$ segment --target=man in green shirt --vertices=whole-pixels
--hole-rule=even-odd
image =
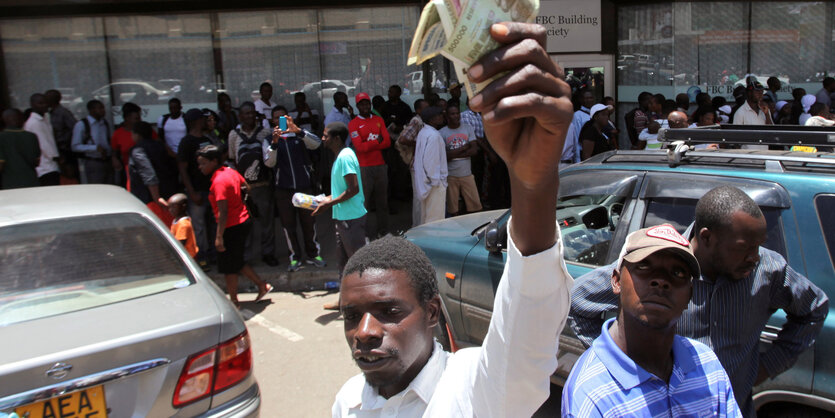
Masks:
[[[2,118],[6,127],[4,131],[0,132],[0,188],[8,189],[39,186],[38,178],[35,169],[39,162],[41,153],[37,136],[22,129],[23,121],[23,116],[19,109],[8,109],[2,113]]]
[[[317,215],[332,207],[332,214],[335,225],[337,249],[339,256],[338,262],[340,277],[347,261],[354,253],[366,243],[365,234],[366,210],[364,204],[363,188],[360,179],[360,166],[355,152],[351,148],[344,146],[348,136],[348,128],[344,123],[334,122],[326,126],[322,139],[325,146],[333,152],[336,157],[331,172],[331,194],[314,210],[313,215]],[[338,304],[325,304],[325,309],[338,309]]]

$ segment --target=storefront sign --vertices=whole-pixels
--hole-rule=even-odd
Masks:
[[[549,53],[582,52],[599,52],[601,48],[601,5],[600,0],[581,1],[565,0],[541,0],[539,15],[536,19],[536,23],[543,25],[547,29],[548,40],[547,49]]]

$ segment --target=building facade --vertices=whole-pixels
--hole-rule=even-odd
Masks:
[[[126,100],[142,105],[147,121],[167,112],[167,99],[178,96],[186,107],[215,107],[216,93],[226,91],[236,104],[259,98],[258,86],[266,80],[275,86],[273,100],[292,108],[292,92],[305,91],[309,102],[323,113],[330,109],[334,91],[386,96],[389,84],[402,85],[408,104],[429,89],[442,94],[455,77],[447,61],[439,57],[422,66],[405,65],[411,40],[423,2],[367,1],[347,6],[342,2],[312,0],[305,3],[252,1],[242,4],[215,1],[169,0],[132,1],[9,0],[0,5],[0,106],[26,108],[30,94],[56,88],[64,93],[64,104],[82,115],[86,101],[95,98],[108,104],[113,122],[120,123],[119,108]],[[600,100],[605,95],[616,97],[620,116],[633,106],[640,91],[664,94],[668,98],[699,90],[732,99],[732,89],[751,73],[763,79],[776,75],[783,83],[778,99],[791,99],[791,89],[801,87],[811,94],[819,90],[823,78],[835,72],[835,2],[709,2],[666,2],[541,0],[540,21],[549,31],[549,53],[566,69],[573,87],[592,87]]]

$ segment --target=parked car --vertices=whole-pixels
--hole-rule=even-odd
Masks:
[[[327,100],[332,100],[335,92],[342,92],[347,94],[350,99],[355,95],[355,90],[354,86],[349,85],[342,81],[338,80],[320,80],[322,81],[313,82],[305,84],[300,91],[305,93],[308,100],[316,102]],[[297,93],[292,91],[291,95]]]
[[[243,318],[151,211],[129,193],[114,186],[58,186],[0,191],[0,339],[2,346],[0,376],[0,416],[14,412],[21,416],[98,416],[121,417],[150,416],[258,416],[261,392],[253,374],[250,341]]]
[[[142,81],[117,81],[101,87],[93,91],[90,96],[105,103],[110,103],[114,106],[120,106],[127,102],[132,102],[140,106],[144,105],[167,104],[167,101],[175,95],[171,91],[158,88],[148,82]],[[111,101],[111,90],[116,99]]]
[[[768,239],[764,246],[783,255],[793,268],[810,279],[831,297],[835,292],[835,154],[779,151],[723,150],[684,150],[672,151],[615,151],[601,154],[561,172],[557,211],[568,272],[575,278],[596,268],[615,262],[628,233],[667,222],[683,233],[694,218],[696,201],[709,190],[720,185],[735,185],[750,195],[762,208],[768,224]],[[481,344],[487,332],[494,297],[506,260],[508,211],[499,210],[465,215],[419,226],[408,231],[405,236],[425,251],[435,266],[442,303],[442,323],[437,334],[446,347],[463,347]],[[754,401],[760,413],[790,411],[789,417],[805,413],[835,414],[835,364],[826,348],[835,344],[835,316],[829,315],[815,346],[805,351],[791,369],[755,388]],[[702,138],[704,142],[734,141],[784,145],[789,141],[826,144],[831,132],[809,129],[799,133],[780,131],[743,131],[682,129],[666,131],[667,136]],[[584,347],[567,325],[560,338],[559,366],[551,380],[561,386]],[[785,312],[777,311],[760,337],[764,348],[773,342],[785,321]]]

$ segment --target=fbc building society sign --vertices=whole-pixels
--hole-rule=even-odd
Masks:
[[[547,48],[549,53],[582,52],[599,52],[601,48],[601,5],[600,0],[577,1],[573,0],[541,0],[539,14],[536,19],[536,23],[543,25],[546,29],[548,37],[548,43]]]

